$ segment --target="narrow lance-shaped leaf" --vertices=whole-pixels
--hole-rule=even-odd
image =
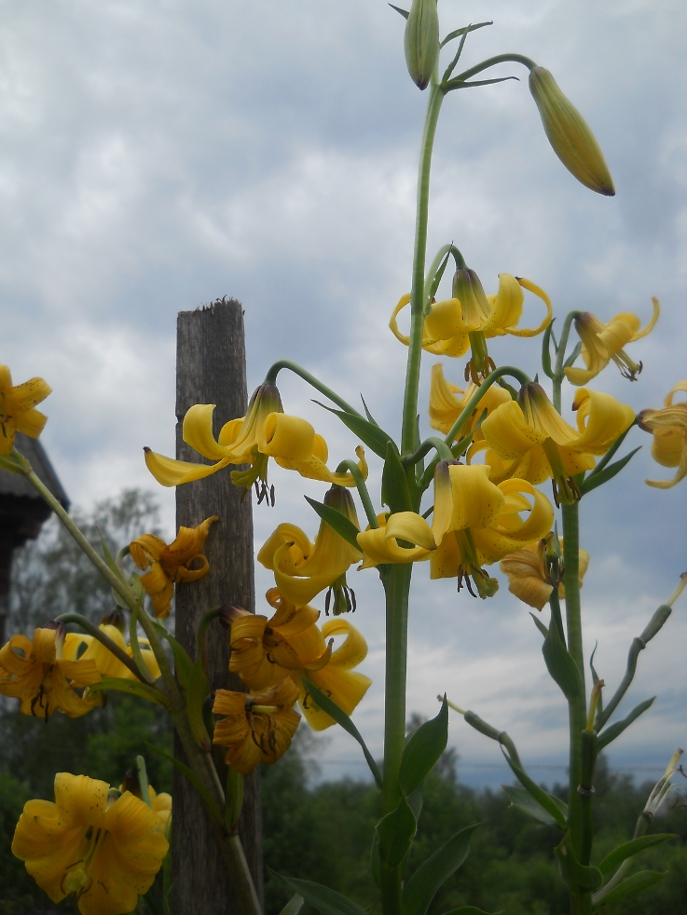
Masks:
[[[524,771],[521,767],[514,763],[507,753],[501,748],[505,759],[512,770],[522,785],[535,800],[550,814],[561,829],[567,829],[567,805],[559,799],[551,795],[533,781]]]
[[[643,870],[632,875],[624,880],[606,894],[600,899],[599,904],[615,903],[628,896],[636,894],[656,884],[666,876],[665,873],[647,870]],[[596,906],[593,897],[593,904]]]
[[[626,718],[609,726],[600,733],[598,740],[598,751],[600,752],[614,740],[652,705],[656,697],[651,697],[635,707]]]
[[[387,867],[393,869],[399,866],[410,850],[417,828],[416,818],[405,797],[402,797],[396,809],[382,818],[376,825],[377,842],[381,861]]]
[[[403,752],[399,774],[399,786],[402,792],[407,795],[414,791],[424,780],[445,750],[448,737],[448,706],[445,698],[440,710],[435,718],[423,723],[409,738]]]
[[[614,478],[617,474],[621,472],[638,451],[642,449],[640,445],[626,456],[604,468],[601,472],[584,480],[580,487],[580,492],[585,495]]]
[[[365,758],[379,788],[382,788],[382,778],[376,763],[359,732],[348,715],[333,702],[330,698],[325,695],[306,678],[302,676],[302,682],[313,701],[319,708],[331,717],[358,742],[362,749]]]
[[[393,441],[391,436],[378,426],[368,421],[363,417],[332,408],[315,400],[319,405],[335,415],[366,445],[376,454],[383,459],[385,456],[388,443]]]
[[[578,698],[582,691],[582,679],[578,668],[572,656],[561,640],[555,621],[549,628],[542,646],[542,651],[547,668],[551,676],[561,689],[568,701]]]
[[[477,825],[473,825],[460,830],[418,868],[408,881],[403,891],[402,906],[402,915],[425,915],[436,893],[450,876],[463,864],[469,852],[470,839]]]
[[[357,542],[358,529],[352,521],[340,512],[330,506],[324,504],[306,496],[305,499],[317,513],[335,532],[356,549],[360,549]]]
[[[308,903],[325,915],[369,915],[366,910],[345,896],[329,888],[311,881],[292,878],[277,874],[293,891],[301,896]]]
[[[511,806],[516,808],[525,813],[537,821],[546,825],[556,825],[556,821],[548,812],[526,789],[503,785],[502,787],[509,799]]]
[[[400,459],[398,451],[393,443],[388,444],[382,477],[381,499],[383,504],[388,506],[392,513],[407,511],[412,511],[412,504],[406,474]]]
[[[122,692],[133,695],[159,705],[169,710],[169,705],[166,697],[164,693],[154,687],[133,679],[110,677],[103,677],[100,682],[89,687],[89,692],[95,692],[109,690],[113,690]]]
[[[561,842],[555,849],[556,856],[558,860],[563,880],[569,888],[575,891],[590,892],[600,887],[603,881],[603,876],[598,868],[581,864],[577,861],[569,841],[569,834],[566,834]]]
[[[667,841],[679,837],[675,834],[654,834],[639,837],[622,844],[609,853],[598,865],[600,872],[605,875],[616,869],[623,861],[649,848]]]

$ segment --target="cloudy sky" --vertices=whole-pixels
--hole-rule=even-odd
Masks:
[[[380,422],[397,433],[405,352],[386,329],[389,313],[410,282],[417,150],[426,97],[408,80],[403,59],[403,20],[381,0],[272,2],[261,0],[0,0],[0,282],[2,309],[0,361],[10,364],[16,383],[40,374],[53,386],[43,441],[73,502],[86,507],[129,486],[152,487],[142,461],[141,445],[173,454],[175,314],[228,294],[244,303],[250,389],[274,360],[286,356],[302,363],[352,401],[361,391]],[[549,68],[592,125],[614,176],[618,196],[606,199],[584,189],[561,167],[545,138],[521,68],[505,65],[498,73],[522,79],[448,97],[437,134],[429,251],[453,239],[491,292],[501,271],[528,277],[548,290],[559,317],[572,308],[592,311],[603,320],[628,309],[648,319],[652,294],[664,308],[657,330],[630,352],[646,366],[639,382],[630,386],[611,366],[597,384],[638,409],[660,405],[667,390],[687,373],[683,357],[687,307],[687,105],[687,7],[681,0],[441,0],[442,31],[493,18],[465,47],[467,65],[503,51],[521,52]],[[432,715],[439,690],[509,732],[531,764],[565,764],[564,702],[545,674],[537,633],[526,611],[504,590],[489,603],[456,594],[453,581],[430,584],[423,569],[415,579],[408,708]],[[611,685],[622,675],[627,648],[655,607],[671,593],[685,564],[685,487],[662,493],[644,486],[643,479],[669,474],[653,465],[646,446],[624,475],[582,508],[582,543],[593,555],[584,590],[588,650],[599,639],[598,669]],[[658,693],[656,706],[610,754],[619,765],[661,765],[686,740],[685,600],[664,634],[643,655],[635,687],[623,706]],[[371,646],[364,668],[376,681],[355,720],[378,751],[384,645],[381,592],[373,573],[351,573],[360,604],[355,619]],[[451,734],[467,779],[502,779],[499,749],[455,719]],[[327,436],[334,461],[351,455],[355,442],[313,405],[303,384],[284,381],[285,409],[306,416]],[[299,491],[276,472],[278,506],[255,512],[259,541],[284,519],[316,531]],[[342,772],[340,760],[357,760],[348,771],[363,775],[352,744],[336,736],[326,749],[327,775]],[[494,346],[493,355],[535,373],[538,346]],[[173,528],[173,493],[158,490],[168,531]],[[457,383],[463,372],[457,361],[444,370]],[[430,359],[424,373],[422,403],[426,401]],[[648,436],[634,432],[632,442],[648,445]]]

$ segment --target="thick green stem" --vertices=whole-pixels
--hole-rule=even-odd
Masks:
[[[561,413],[561,391],[562,383],[565,378],[564,369],[565,356],[572,322],[579,312],[570,312],[564,320],[561,336],[557,350],[556,362],[553,373],[553,404],[557,412]]]
[[[424,319],[424,308],[425,268],[432,152],[438,119],[444,94],[434,77],[431,83],[422,139],[418,178],[416,223],[411,296],[411,320],[404,395],[401,452],[403,456],[414,451],[416,446],[416,422],[422,348],[422,334]]]
[[[408,608],[408,598],[413,564],[400,564],[381,568],[381,576],[386,596],[386,654],[384,759],[382,797],[382,816],[392,812],[397,806],[401,798],[398,780],[405,740]],[[382,899],[384,915],[400,915],[402,874],[400,867],[392,870],[382,867]]]
[[[580,696],[569,701],[570,746],[569,765],[569,822],[572,848],[578,860],[585,865],[589,862],[581,860],[583,852],[583,836],[587,831],[583,823],[590,815],[591,811],[584,806],[578,789],[582,780],[582,733],[586,726],[586,693],[584,683],[584,663],[579,578],[579,525],[578,504],[562,506],[564,549],[564,576],[568,649],[578,668],[582,687]]]
[[[478,64],[459,74],[444,84],[444,90],[449,91],[455,88],[459,88],[460,84],[483,71],[501,63],[512,62],[521,64],[531,70],[537,66],[533,60],[517,53],[505,53],[488,59]]]

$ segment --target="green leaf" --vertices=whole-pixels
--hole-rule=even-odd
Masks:
[[[187,717],[194,740],[205,752],[210,752],[212,745],[203,717],[203,705],[211,690],[200,656],[194,664],[188,681],[186,698],[187,702]]]
[[[520,810],[541,823],[548,825],[556,825],[556,821],[550,813],[525,789],[512,786],[503,785],[502,788],[509,798],[511,806]]]
[[[573,349],[570,355],[566,360],[564,364],[564,368],[568,368],[572,366],[575,361],[580,354],[582,349],[582,343],[578,342]]]
[[[384,460],[388,443],[393,441],[392,437],[378,426],[359,415],[337,410],[315,401],[322,407],[335,415],[366,445],[376,454]]]
[[[559,799],[551,795],[538,785],[525,773],[523,769],[511,760],[507,753],[504,752],[504,757],[511,769],[523,786],[534,799],[550,814],[562,830],[567,829],[567,805]]]
[[[554,375],[551,360],[550,346],[552,333],[553,329],[554,319],[552,319],[547,326],[542,337],[542,353],[541,358],[543,371],[549,378],[554,379]]]
[[[600,870],[596,867],[583,865],[578,862],[569,844],[569,836],[567,832],[562,841],[555,849],[556,856],[558,860],[562,878],[568,887],[575,891],[591,892],[599,888],[604,880]]]
[[[340,512],[330,506],[305,496],[306,500],[322,519],[338,534],[347,542],[356,549],[360,550],[356,539],[359,531],[355,524],[348,518]]]
[[[331,889],[311,881],[287,877],[278,874],[279,877],[308,903],[325,915],[369,915],[367,911],[345,896]]]
[[[298,915],[305,900],[300,894],[296,893],[282,909],[280,915]]]
[[[623,458],[611,464],[597,474],[591,475],[581,484],[580,489],[582,495],[585,495],[607,482],[618,474],[629,462],[639,450],[642,450],[640,445]]]
[[[208,811],[216,820],[223,830],[226,828],[224,818],[221,812],[217,809],[211,796],[200,779],[193,770],[169,753],[154,745],[146,741],[146,745],[152,750],[170,761],[188,780],[196,789],[203,800]]]
[[[402,915],[425,915],[436,893],[447,879],[462,865],[468,855],[471,836],[478,824],[460,830],[418,868],[406,884],[403,892],[402,905]]]
[[[175,674],[180,685],[184,691],[187,689],[189,679],[193,666],[193,662],[186,651],[169,631],[160,623],[156,619],[153,622],[157,631],[170,645],[174,656],[175,664]]]
[[[371,413],[367,406],[366,402],[364,398],[361,393],[361,399],[367,418],[372,425],[379,427],[379,425]]]
[[[412,504],[406,475],[397,448],[391,441],[388,445],[382,475],[381,500],[384,505],[388,506],[392,513],[407,511],[412,511]]]
[[[396,809],[382,818],[377,824],[375,831],[377,835],[379,854],[382,863],[388,868],[393,869],[399,866],[410,850],[417,828],[416,818],[405,797],[402,797]]]
[[[619,846],[607,855],[598,865],[599,869],[604,875],[612,871],[621,864],[624,860],[637,854],[646,849],[678,837],[676,834],[655,834],[653,835],[646,835],[629,841]]]
[[[534,614],[530,612],[530,615],[533,621],[545,639],[548,635],[548,627]]]
[[[599,734],[597,748],[599,753],[614,740],[652,705],[656,697],[654,696],[637,705],[629,714],[626,718],[609,726]]]
[[[121,691],[130,695],[134,695],[161,706],[169,710],[169,706],[168,701],[164,693],[153,687],[136,680],[124,678],[107,677],[103,677],[100,682],[89,687],[89,692],[95,692],[107,690]]]
[[[466,27],[463,27],[453,31],[446,36],[441,42],[440,47],[443,47],[451,41],[460,36],[493,24],[493,21],[485,21],[476,24],[472,24]]]
[[[561,689],[566,698],[569,702],[580,697],[583,688],[581,674],[572,656],[561,640],[557,625],[553,623],[549,627],[542,646],[542,651],[546,666],[551,676]]]
[[[400,14],[406,19],[408,18],[409,14],[409,12],[390,3],[389,2],[389,6]]]
[[[443,915],[491,915],[478,907],[468,905],[453,909]]]
[[[599,900],[599,903],[593,903],[595,908],[599,905],[604,905],[617,902],[629,895],[638,893],[653,886],[665,877],[665,873],[653,871],[645,870],[636,873],[622,881]]]
[[[309,681],[306,677],[301,676],[302,682],[315,704],[323,711],[331,717],[359,743],[363,751],[364,756],[373,775],[378,788],[382,788],[382,777],[376,763],[358,730],[346,713]]]
[[[445,698],[440,710],[435,718],[423,723],[410,737],[403,751],[399,773],[399,788],[405,795],[409,795],[421,784],[437,762],[446,747],[448,736],[448,706]]]

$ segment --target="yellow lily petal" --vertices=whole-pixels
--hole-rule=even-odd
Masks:
[[[158,482],[163,486],[172,487],[204,478],[213,474],[229,464],[229,459],[224,459],[215,464],[207,465],[175,460],[156,453],[146,447],[145,451],[145,462],[148,469]]]

